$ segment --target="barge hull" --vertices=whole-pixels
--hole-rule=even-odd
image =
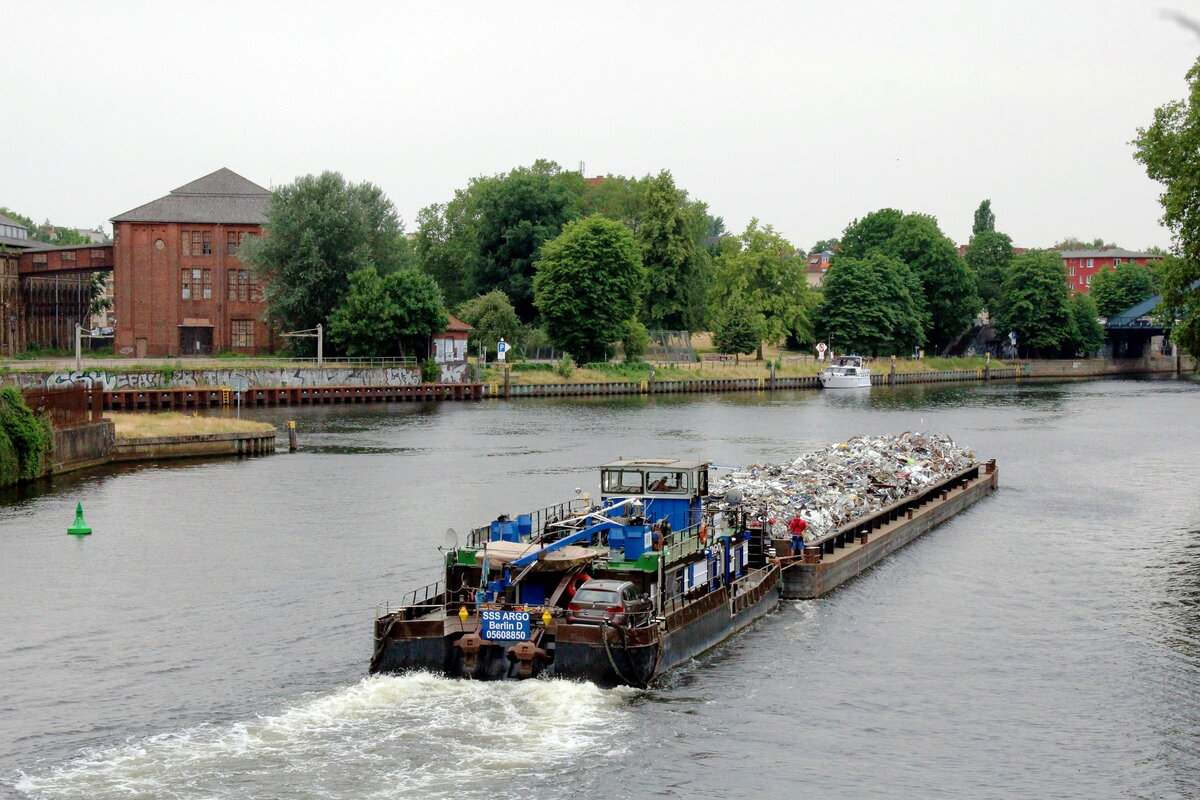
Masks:
[[[935,498],[911,509],[911,519],[906,512],[870,531],[866,543],[850,543],[823,558],[820,563],[792,563],[783,570],[782,595],[784,599],[810,599],[819,597],[866,570],[881,560],[995,491],[997,484],[998,471],[992,463],[973,468],[974,476],[957,475],[930,491]]]

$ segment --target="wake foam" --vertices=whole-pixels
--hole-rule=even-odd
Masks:
[[[331,694],[318,696],[278,714],[227,725],[207,725],[85,753],[77,759],[42,775],[23,774],[14,787],[30,796],[62,798],[191,798],[281,796],[304,798],[374,798],[487,796],[501,782],[533,778],[570,768],[577,753],[621,752],[621,733],[628,730],[630,690],[603,690],[593,685],[557,680],[480,683],[414,673],[397,676],[374,676]]]

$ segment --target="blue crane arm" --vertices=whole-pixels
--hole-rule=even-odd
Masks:
[[[529,565],[538,560],[542,555],[585,540],[590,540],[593,535],[607,529],[617,527],[616,522],[602,521],[554,542],[511,562],[510,567],[521,568]]]

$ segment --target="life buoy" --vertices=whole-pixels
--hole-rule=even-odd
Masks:
[[[702,523],[700,526],[698,533],[698,539],[701,546],[705,546],[707,541],[707,529],[706,525]]]
[[[567,585],[566,592],[569,598],[573,598],[580,586],[592,579],[586,573],[580,572],[575,575]]]

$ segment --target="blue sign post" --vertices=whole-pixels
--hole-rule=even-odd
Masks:
[[[529,613],[521,611],[483,610],[481,614],[482,629],[480,634],[483,639],[498,641],[521,641],[530,638],[531,622]]]

